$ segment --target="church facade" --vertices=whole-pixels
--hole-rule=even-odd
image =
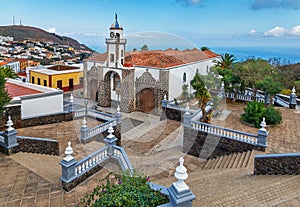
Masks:
[[[202,51],[197,49],[187,49],[183,51],[170,49],[164,50],[126,52],[126,45],[127,41],[123,36],[123,29],[116,16],[114,21],[109,30],[109,38],[106,38],[107,52],[102,54],[96,53],[84,62],[84,97],[96,102],[101,106],[106,107],[118,104],[123,112],[139,111],[157,114],[161,106],[161,102],[165,96],[170,100],[178,97],[182,93],[182,84],[189,84],[195,73],[208,74],[210,67],[214,65],[213,61],[219,59],[219,55],[214,53],[209,50]]]

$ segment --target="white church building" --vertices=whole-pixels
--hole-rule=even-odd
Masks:
[[[109,38],[106,38],[107,52],[102,54],[96,53],[94,54],[84,62],[84,97],[97,102],[101,106],[110,106],[113,104],[119,104],[122,111],[126,112],[139,111],[150,113],[158,113],[165,94],[169,100],[176,98],[181,95],[183,84],[189,84],[197,72],[203,75],[207,74],[214,64],[213,60],[218,60],[221,56],[209,50],[187,49],[182,51],[170,49],[164,50],[140,51],[134,51],[126,52],[126,45],[127,41],[123,36],[123,28],[119,23],[116,15],[115,20],[109,30]]]

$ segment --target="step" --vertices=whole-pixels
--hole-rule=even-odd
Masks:
[[[212,160],[213,159],[209,159],[204,167],[204,169],[209,169],[210,164],[211,166]]]
[[[220,156],[218,161],[214,168],[217,169],[221,167],[219,166],[223,164],[222,163],[225,158],[225,156]]]
[[[228,168],[229,164],[232,159],[234,154],[227,155],[228,157],[228,158],[224,164],[223,168]]]
[[[244,161],[246,157],[246,152],[242,152],[241,158],[240,159],[237,165],[237,168],[241,168]]]
[[[217,164],[218,160],[219,162],[220,157],[217,157],[212,160],[213,162],[210,168],[210,169],[214,169]]]
[[[240,160],[242,156],[242,153],[238,153],[236,158],[232,166],[232,168],[237,168]]]
[[[238,153],[234,153],[232,156],[232,157],[227,167],[228,168],[233,168],[233,163],[234,165],[235,160],[237,157]]]
[[[219,168],[224,168],[225,164],[226,165],[228,160],[230,159],[230,155],[225,155],[223,160],[222,163]]]
[[[243,162],[241,167],[247,167],[248,163],[249,161],[250,163],[250,159],[252,151],[253,150],[248,150],[246,153],[246,158],[245,156],[244,162]]]

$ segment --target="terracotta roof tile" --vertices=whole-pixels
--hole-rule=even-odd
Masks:
[[[31,89],[27,87],[22,86],[15,84],[7,82],[5,84],[6,90],[7,88],[8,93],[11,97],[15,97],[27,95],[36,94],[42,93],[42,92],[37,90]]]
[[[176,50],[170,48],[166,50],[139,51],[125,52],[125,61],[124,65],[142,66],[146,67],[167,68],[181,65],[195,62],[212,58],[219,56],[219,55],[209,50],[202,51],[195,48],[191,50],[190,49],[186,49],[182,51]],[[107,59],[107,53],[100,54],[95,52],[90,58],[86,59],[88,61],[105,62]]]

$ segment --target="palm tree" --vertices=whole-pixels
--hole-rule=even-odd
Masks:
[[[210,94],[201,78],[200,74],[198,73],[196,73],[194,77],[191,81],[191,85],[195,91],[195,97],[198,101],[198,107],[201,109],[202,113],[202,121],[207,123],[209,121],[208,114],[206,111],[206,107],[208,102],[210,99]]]
[[[7,67],[0,67],[0,76],[6,78],[18,78],[18,76],[11,68]]]
[[[226,54],[221,55],[221,59],[220,60],[216,60],[213,62],[217,64],[215,65],[223,69],[227,68],[231,68],[234,63],[236,59],[234,56],[234,55],[228,53],[224,53]]]

